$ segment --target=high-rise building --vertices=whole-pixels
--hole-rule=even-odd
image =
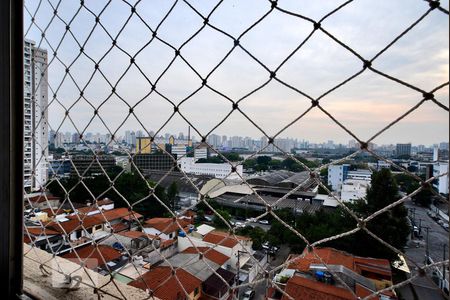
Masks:
[[[36,47],[34,42],[25,39],[24,48],[24,187],[34,190],[40,189],[47,181],[48,151],[48,119],[47,108],[48,102],[47,51]]]
[[[396,155],[399,156],[411,156],[411,143],[406,143],[408,144],[396,144]]]

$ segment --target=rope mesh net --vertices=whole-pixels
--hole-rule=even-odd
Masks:
[[[147,203],[157,203],[173,221],[168,226],[175,224],[181,232],[186,228],[171,204],[157,195],[158,187],[174,172],[200,195],[193,204],[183,209],[182,214],[201,205],[223,221],[229,233],[205,251],[188,233],[185,237],[198,254],[176,265],[161,249],[158,240],[149,234],[150,246],[170,271],[160,286],[173,279],[181,286],[186,298],[189,294],[178,277],[180,270],[201,261],[208,272],[216,275],[234,298],[238,297],[236,290],[261,284],[266,288],[272,287],[288,299],[295,299],[275,281],[275,274],[300,258],[294,255],[274,268],[263,264],[247,249],[246,240],[235,234],[238,228],[227,221],[210,202],[209,193],[220,184],[216,182],[205,191],[191,174],[186,174],[179,165],[181,159],[203,146],[231,166],[229,175],[236,174],[241,183],[261,204],[264,210],[253,220],[242,221],[243,225],[269,217],[280,223],[306,245],[305,251],[312,254],[339,283],[357,299],[357,293],[314,251],[325,243],[363,232],[404,258],[417,268],[409,278],[370,293],[366,300],[408,284],[419,277],[426,277],[434,286],[430,271],[448,265],[448,259],[418,264],[401,249],[397,249],[369,230],[367,224],[376,217],[408,201],[423,190],[429,190],[438,198],[448,204],[448,199],[429,187],[433,181],[447,175],[448,171],[425,180],[401,165],[379,154],[369,144],[427,103],[448,114],[448,101],[435,96],[446,91],[449,82],[437,82],[433,88],[426,89],[382,70],[375,65],[382,56],[389,56],[389,49],[401,42],[422,22],[431,22],[438,18],[448,18],[448,10],[437,1],[423,1],[423,13],[410,24],[403,24],[397,34],[383,47],[370,56],[363,54],[346,41],[346,37],[333,34],[332,18],[359,2],[350,0],[328,8],[322,17],[311,17],[300,10],[286,8],[281,1],[267,1],[257,9],[244,13],[249,16],[240,23],[242,28],[225,28],[214,21],[234,17],[222,8],[228,1],[200,5],[194,1],[168,1],[154,9],[144,1],[84,1],[28,0],[25,4],[25,38],[35,42],[35,47],[47,51],[48,61],[40,67],[34,89],[26,90],[36,107],[39,87],[48,86],[48,103],[40,107],[41,117],[36,119],[31,135],[40,150],[36,155],[38,163],[47,164],[52,174],[45,183],[38,180],[37,170],[32,170],[30,180],[36,179],[38,189],[45,190],[51,185],[58,185],[65,195],[57,208],[46,194],[41,194],[41,202],[50,208],[51,215],[55,216],[66,208],[74,212],[69,221],[55,218],[50,221],[37,220],[33,226],[24,223],[24,236],[31,247],[24,252],[25,259],[37,259],[43,273],[58,272],[70,277],[75,273],[67,273],[56,258],[62,248],[50,246],[51,259],[41,259],[36,251],[43,243],[52,245],[54,238],[50,231],[55,230],[64,237],[66,248],[81,262],[80,269],[88,267],[88,258],[96,254],[111,280],[106,285],[114,286],[118,293],[112,294],[93,280],[80,283],[94,288],[96,292],[118,298],[127,298],[113,279],[118,269],[112,270],[101,248],[105,240],[121,247],[121,253],[132,261],[142,253],[124,246],[123,237],[114,228],[108,210],[101,209],[101,200],[112,193],[123,202],[123,214],[138,232],[145,227],[145,220],[135,211]],[[370,156],[415,179],[420,185],[416,190],[366,217],[361,217],[332,192],[320,176],[321,171],[362,154]],[[367,139],[362,139],[345,120],[341,120],[326,104],[328,98],[368,73],[407,91],[415,104]],[[354,223],[352,230],[315,241],[308,240],[299,228],[278,215],[276,207],[311,182],[321,187],[334,199]],[[277,139],[313,113],[321,112],[321,117],[359,143],[359,149],[340,159],[313,168],[276,143]],[[293,60],[318,36],[350,57],[359,67],[328,87],[314,81],[311,87],[283,77],[283,68],[299,68]],[[236,171],[238,167],[270,149],[292,160],[308,172],[309,179],[270,203],[246,178]],[[303,110],[272,134],[261,119],[246,111],[245,104],[261,91],[274,84],[296,96]],[[48,111],[48,127],[54,136],[70,127],[90,155],[83,169],[72,161],[73,150],[66,147],[64,153],[68,158],[75,181],[68,189],[47,156],[49,145],[34,137],[38,127],[47,121]],[[266,139],[267,143],[239,162],[231,161],[208,138],[235,117],[239,117]],[[145,197],[131,202],[116,183],[127,171],[123,169],[111,175],[98,149],[86,139],[86,133],[99,127],[107,133],[107,144],[121,150],[146,192]],[[260,28],[271,38],[270,29],[282,34],[284,28],[269,28],[263,24],[274,15],[297,22],[292,29],[305,25],[307,35],[297,38],[292,48],[282,46],[286,54],[280,54],[275,64],[273,60],[264,61],[262,51],[248,46],[245,39]],[[260,274],[251,282],[237,284],[222,276],[206,257],[229,238],[240,244],[243,257],[248,256],[251,263],[257,266]],[[168,156],[170,166],[156,182],[150,182],[136,164],[136,152],[121,143],[118,134],[136,123],[151,142],[141,149],[153,148]],[[185,155],[174,156],[155,140],[176,119],[187,124],[201,140]],[[257,80],[240,82],[217,75],[234,56],[239,55],[257,71]],[[80,186],[87,190],[92,210],[98,210],[97,216],[110,230],[99,239],[93,231],[89,211],[81,213],[71,197]],[[213,115],[205,117],[207,125],[192,117],[189,105],[201,96],[215,100],[201,104],[212,107]],[[97,165],[99,174],[105,176],[109,188],[94,192],[87,183],[90,177],[88,169]],[[197,54],[189,48],[205,32],[215,36],[214,41],[227,47],[205,46],[205,53]],[[165,30],[165,24],[178,15],[181,9],[187,13],[179,29],[180,33]],[[102,21],[113,5],[120,7],[113,23]],[[75,249],[83,242],[92,245],[90,252],[81,258]],[[30,200],[35,193],[26,188],[24,192],[25,206],[32,208],[37,204]],[[190,73],[189,79],[171,76],[181,68]],[[71,235],[78,230],[84,230],[84,239],[72,240]],[[142,111],[144,103],[158,103],[153,111]],[[162,115],[165,121],[157,125],[151,121],[154,114]],[[130,264],[136,273],[143,276],[146,271],[134,264]],[[156,289],[147,286],[147,281],[141,280],[150,297]],[[164,55],[151,55],[156,47],[164,48]],[[227,87],[233,84],[242,87],[239,94]],[[168,86],[177,87],[177,95],[166,92]],[[135,95],[125,91],[134,87],[140,81]],[[276,101],[277,94],[259,103]],[[258,41],[258,47],[264,49],[267,41]],[[216,51],[220,54],[214,59],[207,53]],[[35,51],[30,62],[39,61]],[[72,227],[63,226],[64,222],[72,222]],[[39,234],[29,232],[40,227]],[[233,61],[231,67],[239,68]],[[112,55],[121,59],[111,60]],[[114,70],[113,65],[123,66]]]

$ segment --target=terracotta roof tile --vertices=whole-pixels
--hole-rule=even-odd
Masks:
[[[80,248],[77,248],[72,252],[62,255],[63,258],[70,259],[76,263],[81,264],[81,262],[78,258],[76,254],[77,253],[81,260],[88,259],[84,263],[86,267],[90,269],[94,269],[98,266],[102,266],[106,263],[120,258],[122,256],[119,251],[109,246],[105,245],[99,245],[96,247],[91,245]]]
[[[309,252],[306,250],[302,255],[298,255],[296,260],[289,264],[288,268],[305,272],[309,271],[310,264],[323,264],[316,256],[318,256],[322,259],[324,263],[334,265],[341,265],[360,274],[362,269],[367,270],[369,267],[372,272],[378,273],[386,276],[391,276],[390,265],[388,259],[382,259],[358,257],[348,253],[332,248],[316,248],[313,252]],[[296,257],[292,256],[289,259]]]
[[[94,226],[115,220],[120,219],[133,213],[133,211],[129,212],[127,208],[119,208],[115,209],[109,210],[103,212],[103,214],[99,214],[91,215],[81,218],[84,228],[90,228]],[[65,232],[69,233],[82,228],[79,220],[77,216],[72,216],[69,221],[62,222],[54,221],[48,223],[47,226],[61,233]]]
[[[45,237],[45,235],[56,235],[60,234],[59,232],[48,228],[42,227],[28,227],[24,230],[24,234],[27,235],[27,231],[30,235],[35,236],[41,236]]]
[[[296,300],[313,299],[340,300],[354,300],[355,296],[351,292],[346,289],[312,280],[299,276],[294,276],[289,279],[285,289],[286,293]],[[282,300],[286,300],[290,298],[283,294]]]
[[[174,300],[187,298],[184,290],[189,294],[193,292],[196,288],[201,289],[201,281],[197,278],[182,269],[177,269],[173,275],[170,267],[160,266],[149,271],[137,279],[129,283],[129,285],[145,290],[150,289],[153,291],[154,296],[163,300]],[[177,281],[175,275],[178,279]]]
[[[197,247],[197,251],[194,247],[190,247],[186,249],[181,253],[191,254],[204,253],[204,257],[216,263],[221,266],[227,262],[227,261],[231,258],[221,253],[216,250],[209,247]]]
[[[236,238],[232,236],[225,232],[216,231],[212,231],[210,232],[204,236],[203,241],[206,242],[223,246],[228,248],[232,248],[238,244],[238,240],[249,240],[249,238],[240,236],[236,236]]]
[[[149,227],[154,228],[163,233],[167,234],[171,233],[180,229],[180,228],[177,223],[172,219],[174,218],[151,218],[153,219],[146,220],[145,223],[145,227]],[[188,220],[178,218],[177,220],[179,224],[183,229],[187,227],[190,223]]]

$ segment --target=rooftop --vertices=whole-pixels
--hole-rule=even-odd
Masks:
[[[214,249],[207,247],[197,247],[197,249],[196,250],[194,247],[190,247],[186,249],[181,253],[190,254],[196,254],[203,253],[205,258],[209,259],[210,260],[219,265],[222,265],[226,263],[230,258]]]
[[[121,253],[113,248],[109,246],[105,245],[98,245],[96,246],[92,245],[88,245],[88,246],[77,248],[72,251],[61,256],[62,258],[70,259],[74,262],[80,264],[84,264],[87,268],[91,269],[95,269],[96,267],[100,267],[111,261],[121,258]]]
[[[171,267],[159,266],[149,271],[137,279],[128,284],[130,285],[145,290],[151,289],[153,291],[153,295],[163,300],[169,300],[184,299],[186,295],[192,293],[195,289],[200,287],[202,281],[182,269],[176,269],[173,273]]]

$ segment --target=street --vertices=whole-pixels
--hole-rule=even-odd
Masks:
[[[417,264],[421,266],[425,264],[425,258],[428,251],[430,257],[436,262],[448,259],[448,253],[449,233],[426,213],[428,209],[414,204],[408,201],[405,205],[409,211],[411,219],[419,231],[419,237],[410,238],[407,244],[408,248],[405,249],[406,255]],[[410,288],[415,291],[411,295],[415,294],[418,299],[430,300],[439,299],[445,299],[440,290],[425,277],[419,277],[410,285],[404,287],[404,291]],[[417,272],[413,262],[407,261],[413,275]],[[446,277],[448,281],[448,267],[446,270]],[[411,296],[404,299],[417,299]],[[432,272],[426,273],[430,276]],[[402,296],[406,296],[405,292]]]
[[[274,258],[275,259],[270,258],[268,267],[265,269],[269,271],[278,266],[284,263],[290,253],[290,248],[286,245],[281,245],[279,250]],[[263,281],[253,286],[253,288],[255,291],[255,295],[254,300],[260,300],[265,299],[265,295],[267,287],[266,281]],[[259,280],[260,278],[261,274],[258,278]]]

